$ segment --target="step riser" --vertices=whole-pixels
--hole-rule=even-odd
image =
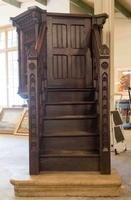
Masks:
[[[40,161],[40,171],[99,171],[100,169],[100,161],[99,157],[87,158],[88,157],[80,158],[71,158],[66,157],[62,158],[41,158]]]
[[[41,141],[41,152],[47,151],[68,150],[75,150],[79,149],[84,150],[99,149],[99,138],[97,137],[93,137],[93,136],[91,137],[63,137],[47,138],[42,138]]]
[[[79,120],[74,119],[70,120],[45,120],[44,123],[44,131],[47,132],[57,132],[74,131],[94,131],[92,132],[96,131],[97,123],[97,119],[81,119]]]
[[[90,101],[94,100],[94,96],[92,92],[88,91],[83,91],[85,92],[81,91],[79,92],[75,91],[71,92],[73,91],[69,92],[71,91],[66,92],[68,91],[64,91],[54,92],[48,91],[47,94],[47,102],[60,102],[65,101],[63,102],[68,101]]]
[[[72,115],[82,115],[95,114],[96,112],[95,105],[47,105],[46,108],[46,116],[57,116]]]

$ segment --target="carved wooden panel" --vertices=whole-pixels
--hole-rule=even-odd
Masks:
[[[83,25],[71,25],[71,48],[78,49],[85,48],[86,44],[85,37],[85,26]]]
[[[73,19],[68,17],[68,18],[58,18],[47,17],[47,56],[48,54],[47,61],[47,65],[48,85],[51,86],[55,86],[74,87],[72,86],[78,87],[82,87],[87,85],[91,85],[91,81],[90,78],[86,80],[86,76],[91,77],[92,77],[92,70],[90,64],[90,55],[87,53],[91,46],[90,40],[91,34],[91,22],[89,19],[79,18]]]

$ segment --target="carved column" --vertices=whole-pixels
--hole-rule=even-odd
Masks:
[[[110,95],[111,97],[114,93],[114,0],[99,0],[94,0],[94,13],[97,14],[103,13],[107,13],[109,16],[108,21],[107,19],[106,23],[103,28],[103,39],[102,43],[107,45],[109,47],[110,51],[110,79],[111,77],[110,86]],[[112,101],[111,100],[110,105],[111,110],[114,109],[114,102]]]
[[[35,175],[39,174],[39,134],[40,133],[39,128],[39,115],[40,117],[39,108],[39,99],[38,80],[38,74],[37,57],[37,53],[34,47],[31,47],[28,51],[28,59],[27,63],[28,77],[28,96],[29,101],[28,105],[29,109],[29,163],[30,173],[31,175]]]
[[[42,18],[44,11],[41,9],[35,6],[28,8],[28,10],[21,14],[15,17],[12,17],[11,19],[13,23],[13,26],[16,26],[18,35],[18,50],[19,56],[18,54],[19,70],[19,87],[18,94],[23,98],[28,98],[28,94],[27,89],[28,85],[27,76],[27,53],[29,48],[33,45],[35,46],[36,43],[38,38],[39,31],[39,27],[41,24],[43,19]]]
[[[110,75],[109,70],[110,72],[109,57],[109,50],[107,46],[103,44],[100,50],[100,73],[99,86],[101,89],[100,88],[99,98],[99,102],[100,112],[99,116],[100,124],[99,122],[100,138],[100,155],[101,161],[100,168],[101,174],[109,174],[111,173],[110,158],[110,113],[110,85],[109,87],[110,79]]]
[[[100,173],[103,174],[110,174],[111,172],[110,159],[110,76],[109,49],[106,45],[101,42],[99,42],[102,34],[103,25],[105,22],[108,16],[103,14],[101,14],[99,15],[94,16],[93,23],[93,41],[95,55],[96,67],[97,76],[96,83],[97,103],[97,112],[99,121],[98,122],[98,128],[100,136]]]

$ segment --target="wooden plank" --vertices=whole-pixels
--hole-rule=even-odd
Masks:
[[[49,151],[72,150],[80,150],[78,149],[84,150],[99,149],[99,137],[95,137],[90,135],[90,137],[82,136],[76,137],[78,136],[67,136],[61,137],[63,136],[57,137],[45,137],[41,139],[41,146],[40,148],[42,152]]]
[[[76,158],[71,157],[51,158],[40,158],[40,170],[43,171],[98,171],[101,169],[99,168],[100,162],[100,158],[96,156],[97,157],[93,156],[95,157],[91,156],[93,157],[83,157],[79,158],[75,157]],[[68,166],[67,164],[68,162]]]

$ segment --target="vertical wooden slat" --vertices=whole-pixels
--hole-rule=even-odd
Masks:
[[[47,59],[47,71],[48,83],[49,85],[49,80],[51,85],[52,83],[53,67],[53,47],[52,49],[53,39],[54,39],[52,33],[53,32],[52,27],[53,29],[52,25],[53,27],[52,17],[48,17],[47,15],[47,56],[48,54]],[[55,43],[56,45],[56,42]]]
[[[91,38],[92,40],[91,35],[91,30],[90,25],[91,27],[91,21],[90,21],[86,19],[84,19],[85,29],[83,30],[85,33],[83,41],[86,41],[83,43],[83,47],[87,48],[86,49],[86,67],[85,71],[86,69],[85,74],[86,74],[85,79],[86,79],[85,82],[86,85],[92,85],[92,64],[91,55],[92,57],[91,53],[91,49],[92,51],[91,46]]]
[[[66,25],[62,25],[62,38],[63,48],[67,48],[67,26]]]
[[[57,28],[56,24],[53,24],[52,29],[53,34],[52,32],[53,36],[53,47],[57,47],[57,38],[58,40],[57,35]]]
[[[58,56],[54,55],[53,58],[53,74],[54,78],[58,78]]]
[[[81,77],[84,78],[86,77],[86,66],[85,68],[86,61],[85,56],[82,56],[81,59]]]
[[[76,47],[77,49],[80,48],[80,26],[77,25],[76,28],[76,34],[75,32],[76,36],[76,41],[75,44],[76,42]]]
[[[81,26],[80,29],[80,48],[84,48],[86,44],[85,39],[84,26]]]
[[[63,62],[62,60],[63,66],[63,76],[64,80],[66,78],[68,78],[67,64],[68,62],[67,56],[63,56]]]
[[[77,66],[76,56],[72,56],[71,59],[71,68],[72,74],[72,78],[76,78],[77,74],[77,70],[76,72],[77,69],[77,67],[76,64]]]
[[[62,59],[60,54],[58,57],[58,78],[62,78]]]
[[[58,46],[56,47],[61,48],[62,48],[63,44],[62,46],[62,28],[61,24],[57,25],[58,28],[57,33]]]
[[[72,33],[71,35],[72,31],[72,27],[69,22],[68,24],[67,22],[67,49],[68,47],[69,51],[72,46],[72,41],[71,43],[72,39],[72,35],[71,37]],[[71,78],[72,76],[72,57],[69,53],[68,56],[68,66],[67,64],[68,70],[68,78]],[[69,33],[71,34],[68,34]]]
[[[82,66],[80,60],[81,60],[81,56],[76,56],[76,78],[81,78],[81,68]]]

